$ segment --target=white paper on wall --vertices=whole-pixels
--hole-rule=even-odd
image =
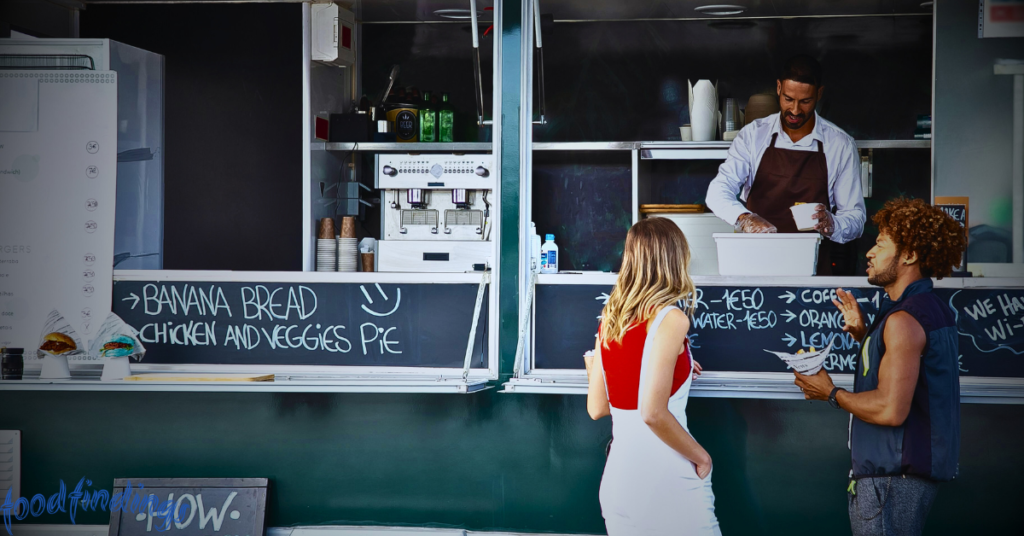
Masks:
[[[0,503],[4,503],[9,491],[11,495],[11,503],[15,504],[20,496],[21,470],[21,441],[20,430],[0,430]],[[12,514],[20,513],[19,509],[13,509]]]

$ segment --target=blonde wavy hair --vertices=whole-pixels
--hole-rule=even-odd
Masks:
[[[610,342],[621,342],[629,328],[638,323],[645,322],[664,307],[695,296],[695,286],[688,272],[691,256],[685,235],[673,221],[664,218],[654,217],[640,221],[631,227],[626,238],[622,265],[614,288],[602,312],[602,342],[605,349]],[[695,300],[689,299],[687,314],[692,315]]]

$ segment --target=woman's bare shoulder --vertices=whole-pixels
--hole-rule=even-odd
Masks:
[[[683,310],[673,306],[670,311],[665,316],[662,322],[662,326],[666,327],[671,332],[675,332],[682,331],[684,335],[690,326],[690,320]]]

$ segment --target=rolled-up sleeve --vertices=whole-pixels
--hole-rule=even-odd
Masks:
[[[751,153],[750,140],[751,129],[743,129],[731,143],[725,162],[721,164],[717,175],[709,185],[706,197],[706,203],[716,216],[728,223],[734,225],[739,216],[749,211],[737,198],[747,181],[753,166],[753,157]]]
[[[846,243],[861,236],[866,219],[866,212],[861,181],[861,166],[859,152],[853,139],[846,136],[844,146],[840,153],[835,179],[832,188],[832,202],[837,210],[835,214],[835,224],[836,228],[830,240],[839,243]]]

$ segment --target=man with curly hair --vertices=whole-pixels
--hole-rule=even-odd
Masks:
[[[860,342],[862,350],[856,363],[854,393],[835,386],[825,370],[813,376],[796,375],[796,382],[807,399],[822,400],[851,413],[850,434],[851,464],[848,507],[853,535],[899,534],[920,535],[940,482],[953,479],[958,471],[960,400],[958,353],[958,336],[952,312],[933,291],[932,277],[940,279],[951,274],[954,266],[958,265],[966,242],[961,226],[944,212],[920,200],[899,199],[890,201],[872,218],[880,231],[875,245],[868,253],[868,283],[885,288],[887,295],[870,327],[853,294],[840,288],[833,302],[844,315],[845,330]]]

